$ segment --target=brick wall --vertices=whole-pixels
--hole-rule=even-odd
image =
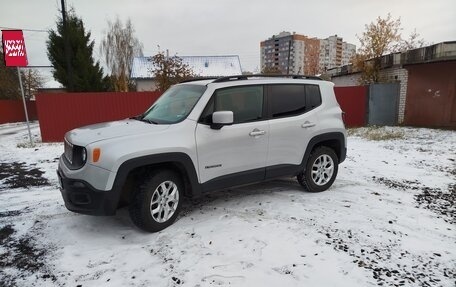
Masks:
[[[342,87],[355,86],[359,86],[360,84],[360,80],[361,74],[359,73],[353,73],[355,74],[350,74],[341,76],[333,77],[331,81],[335,84],[336,87]]]

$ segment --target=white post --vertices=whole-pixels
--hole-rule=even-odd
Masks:
[[[22,83],[20,71],[19,66],[17,66],[17,69],[19,80],[22,96],[23,103],[26,119],[28,130],[29,138],[31,147],[33,144],[30,127],[27,108],[26,105],[26,103],[23,86]]]

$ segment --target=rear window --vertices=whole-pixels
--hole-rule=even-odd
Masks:
[[[269,102],[271,117],[274,118],[287,117],[299,115],[311,110],[320,105],[321,105],[321,95],[318,85],[309,85],[283,84],[281,85],[271,85],[268,87],[269,95]]]

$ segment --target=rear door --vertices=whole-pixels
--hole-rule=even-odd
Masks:
[[[266,166],[267,166],[267,173],[266,177],[273,177],[289,174],[291,170],[296,169],[302,161],[307,145],[318,128],[318,108],[321,104],[321,97],[320,90],[318,85],[303,84],[278,84],[267,86],[267,90],[269,107],[269,115],[270,119],[269,124],[269,148]]]
[[[245,86],[225,88],[216,90],[204,111],[197,126],[195,135],[196,137],[200,182],[204,183],[212,180],[212,189],[264,180],[267,152],[268,148],[269,124],[265,114],[265,99],[262,85],[256,86]],[[210,127],[213,111],[233,111],[234,117],[234,123],[217,130]]]

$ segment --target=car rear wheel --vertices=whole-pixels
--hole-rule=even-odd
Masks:
[[[162,230],[172,224],[175,220],[180,210],[184,186],[179,175],[172,171],[165,170],[153,173],[141,184],[134,194],[129,209],[130,217],[135,225],[144,230],[150,232],[156,232]]]
[[[301,172],[297,177],[298,182],[310,192],[319,192],[327,190],[333,183],[337,175],[338,169],[338,158],[333,149],[323,146],[321,146],[314,149],[307,161],[305,171]]]

